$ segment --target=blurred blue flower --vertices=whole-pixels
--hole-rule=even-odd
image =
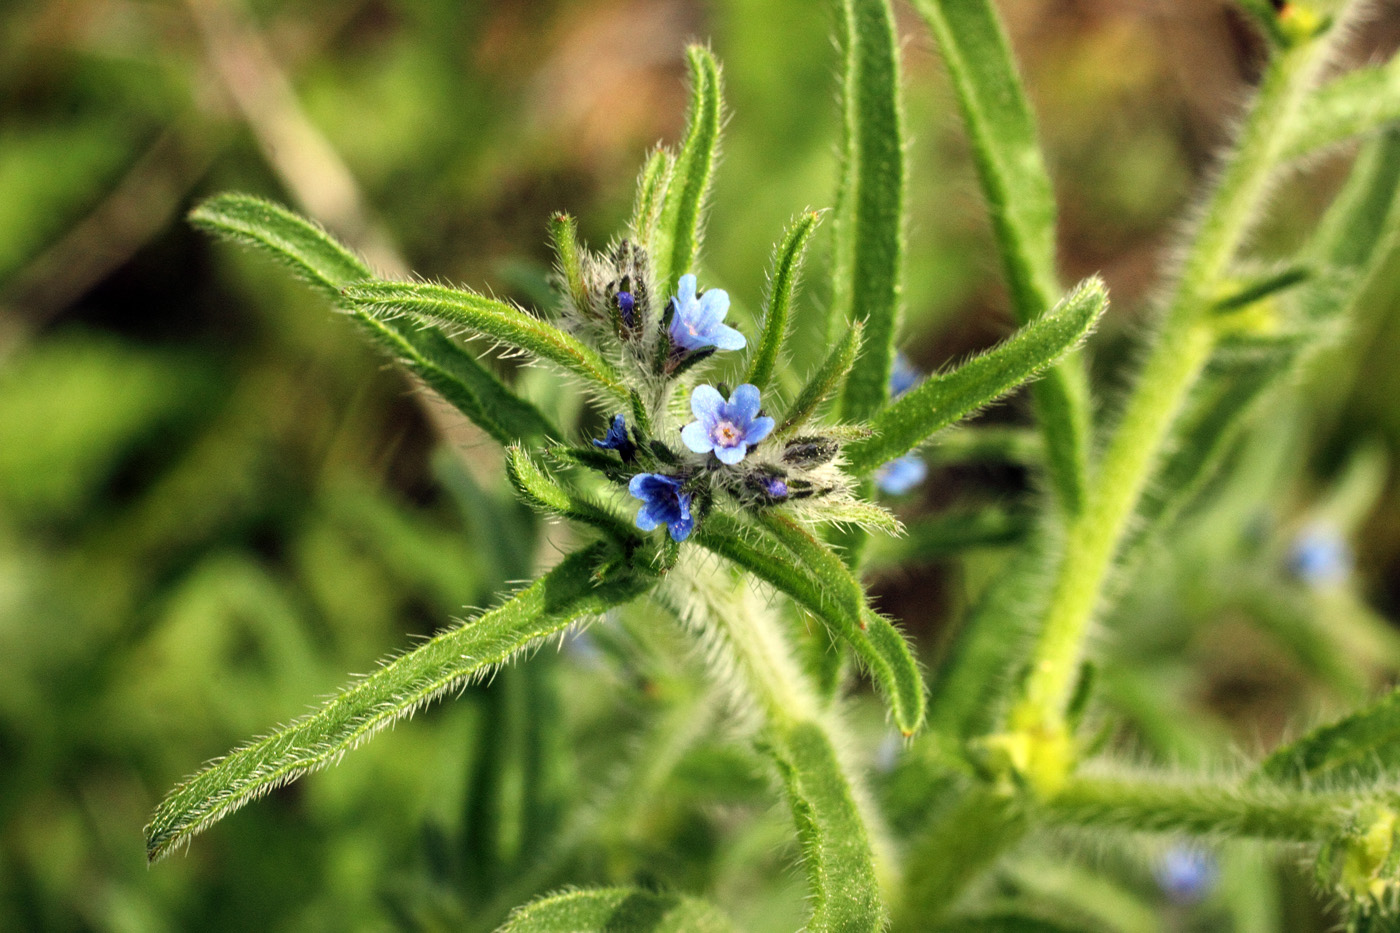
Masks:
[[[613,419],[610,426],[603,439],[596,439],[592,441],[593,445],[599,448],[618,451],[624,462],[630,462],[635,458],[636,447],[631,440],[626,429],[625,418],[623,414],[616,414]]]
[[[909,492],[925,480],[928,472],[927,464],[915,454],[908,454],[884,464],[876,470],[874,478],[877,485],[883,492],[892,495],[902,495]]]
[[[1161,889],[1171,901],[1180,904],[1194,904],[1205,898],[1214,887],[1218,876],[1218,866],[1215,858],[1211,853],[1189,845],[1174,845],[1163,854],[1154,868],[1154,874]]]
[[[635,313],[635,296],[629,291],[618,291],[616,298],[622,322],[629,328],[633,328],[636,324]]]
[[[729,307],[729,299],[725,290],[710,289],[697,299],[697,281],[694,274],[686,274],[680,278],[676,295],[673,299],[674,311],[669,330],[673,344],[687,350],[698,350],[713,347],[723,350],[735,350],[744,348],[747,342],[745,336],[737,330],[722,323]]]
[[[682,440],[691,451],[698,453],[713,452],[722,463],[732,465],[742,461],[750,446],[762,441],[775,427],[774,418],[757,415],[761,407],[760,391],[752,384],[743,384],[736,388],[727,402],[714,386],[700,385],[693,390],[691,402],[692,412],[698,420],[685,426],[681,431]]]
[[[644,502],[635,519],[636,526],[643,531],[650,531],[661,525],[666,525],[673,540],[677,542],[685,540],[693,529],[694,521],[690,511],[692,494],[682,491],[682,481],[677,478],[659,474],[643,473],[632,476],[628,488],[632,496]]]
[[[1301,582],[1312,587],[1322,587],[1341,583],[1350,575],[1354,563],[1351,549],[1338,528],[1331,523],[1317,522],[1306,527],[1299,533],[1290,546],[1287,561],[1288,571]]]
[[[908,359],[902,352],[897,352],[893,362],[889,383],[889,391],[892,399],[898,398],[919,384],[923,379],[923,375]]]

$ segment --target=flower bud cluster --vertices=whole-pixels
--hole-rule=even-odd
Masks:
[[[688,390],[689,419],[669,410],[680,377],[719,352],[746,349],[747,336],[725,322],[731,301],[724,289],[701,290],[695,274],[681,275],[659,314],[653,304],[649,262],[645,248],[625,239],[605,255],[583,257],[583,298],[572,300],[576,329],[605,351],[612,350],[634,387],[634,411],[614,414],[604,436],[591,441],[596,449],[615,453],[619,462],[603,471],[626,484],[629,493],[641,503],[634,522],[644,532],[664,526],[676,543],[685,540],[721,494],[742,508],[761,509],[822,496],[849,486],[837,468],[841,441],[822,434],[791,435],[794,424],[779,432],[777,420],[765,410],[760,388],[747,383],[734,387],[701,381]]]

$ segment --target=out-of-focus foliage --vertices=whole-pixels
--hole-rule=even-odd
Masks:
[[[140,830],[161,795],[199,763],[296,716],[357,672],[529,577],[564,541],[510,497],[491,441],[431,401],[363,344],[351,324],[268,263],[213,244],[182,221],[198,197],[235,188],[294,204],[355,245],[382,271],[488,284],[499,298],[548,303],[544,219],[567,208],[598,247],[627,217],[636,166],[654,142],[682,131],[685,40],[707,38],[724,61],[728,118],[704,264],[734,298],[733,319],[755,334],[772,242],[796,210],[829,206],[839,176],[834,7],[801,0],[289,3],[15,0],[0,18],[0,618],[0,928],[41,930],[494,929],[517,907],[567,883],[684,890],[722,904],[738,930],[796,930],[806,915],[797,850],[761,759],[723,728],[725,709],[678,634],[637,609],[617,613],[261,803],[149,872]],[[1398,276],[1390,263],[1363,299],[1344,343],[1321,354],[1301,383],[1274,393],[1165,545],[1144,545],[1135,581],[1104,625],[1091,717],[1119,724],[1101,743],[1140,762],[1223,770],[1373,699],[1400,667],[1392,617],[1400,599],[1400,500],[1389,463],[1400,448]],[[1117,374],[1172,232],[1262,61],[1259,38],[1215,3],[1127,4],[1001,4],[1033,100],[1060,206],[1060,266],[1066,282],[1102,271],[1116,302],[1093,354],[1094,373]],[[1192,888],[1172,839],[1038,828],[972,886],[978,929],[1323,930],[1337,918],[1292,862],[1239,842],[1208,852],[1214,883]],[[924,370],[941,368],[1009,333],[1012,317],[953,92],[914,11],[897,7],[906,61],[910,234],[900,343]],[[876,580],[880,606],[901,620],[927,662],[1031,526],[1016,509],[1045,453],[1033,434],[1006,435],[945,467],[931,450],[932,479],[900,509],[910,537],[870,547],[870,567],[914,566]],[[998,804],[951,792],[942,811],[915,810],[937,743],[901,747],[864,687],[855,689],[851,743],[919,876],[918,831]],[[1346,149],[1312,161],[1280,191],[1256,245],[1261,258],[1286,255],[1304,239],[1350,166]],[[572,424],[580,403],[537,371],[495,362],[551,419]],[[794,321],[794,358],[825,356],[824,290],[812,284]],[[1350,62],[1390,53],[1398,27],[1380,14],[1347,52]],[[1031,405],[1021,398],[991,411],[980,426],[1025,425]],[[774,376],[794,395],[805,365]]]

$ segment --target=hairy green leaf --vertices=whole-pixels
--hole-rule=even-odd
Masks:
[[[1041,373],[1084,339],[1107,306],[1107,296],[1102,282],[1095,278],[1084,281],[1047,314],[1025,325],[1003,343],[948,373],[931,376],[878,414],[872,422],[873,436],[853,442],[845,447],[849,473],[860,477],[915,448],[938,431]]]
[[[823,214],[813,211],[801,215],[790,226],[774,252],[761,338],[753,356],[746,381],[762,390],[766,389],[771,378],[787,333],[792,304],[799,280],[807,245]]]
[[[728,933],[734,928],[718,909],[700,900],[683,895],[650,891],[637,888],[605,888],[562,892],[538,899],[516,910],[498,933]]]
[[[522,499],[533,508],[545,514],[556,515],[594,527],[619,544],[634,546],[642,541],[634,527],[620,519],[605,507],[562,485],[545,473],[528,453],[520,448],[512,446],[507,451],[506,464],[508,479]]]
[[[577,233],[577,223],[573,217],[565,213],[554,213],[549,222],[550,236],[559,270],[562,275],[570,300],[581,313],[589,313],[589,297],[583,280],[582,260]]]
[[[400,361],[431,388],[501,443],[559,435],[558,430],[531,404],[518,397],[473,356],[437,330],[411,322],[381,321],[358,311],[354,315],[374,343]],[[190,220],[197,227],[264,252],[293,269],[303,279],[338,305],[342,287],[375,278],[366,264],[314,223],[276,204],[245,195],[225,194],[208,199],[191,213]]]
[[[907,175],[901,97],[898,40],[890,0],[843,0],[841,38],[844,54],[842,85],[843,127],[842,172],[834,221],[835,241],[831,317],[827,333],[834,338],[841,323],[862,321],[866,327],[865,352],[847,379],[841,402],[841,417],[857,422],[868,418],[886,403],[901,308]]]
[[[628,601],[653,585],[650,578],[623,574],[600,582],[593,580],[605,546],[595,545],[571,556],[496,609],[441,634],[412,651],[389,661],[317,709],[281,730],[229,754],[175,788],[159,806],[146,830],[148,858],[153,861],[250,801],[306,773],[327,766],[384,727],[500,665],[531,644],[583,617]]]
[[[864,590],[849,568],[833,551],[791,520],[771,512],[759,517],[759,522],[795,556],[816,586],[857,619],[857,631],[842,630],[857,656],[886,695],[892,707],[896,725],[907,736],[921,728],[925,712],[925,693],[920,671],[907,642],[889,620],[866,606]]]
[[[651,259],[657,285],[661,288],[663,301],[675,293],[679,277],[693,270],[703,229],[704,215],[720,141],[722,118],[722,89],[720,68],[712,53],[702,46],[692,45],[687,50],[691,84],[691,100],[685,137],[672,165],[659,208],[659,216],[651,241]],[[659,177],[649,163],[644,178],[644,192],[648,181]]]
[[[551,362],[584,379],[593,386],[624,402],[629,401],[629,392],[615,368],[595,351],[572,336],[516,307],[463,290],[422,283],[374,282],[347,287],[342,293],[343,299],[354,309],[386,321],[402,315],[464,329],[474,336],[483,336]]]
[[[924,714],[924,692],[918,669],[904,640],[890,622],[869,610],[858,587],[854,593],[845,581],[851,579],[848,571],[838,576],[828,560],[812,547],[831,553],[798,527],[790,537],[811,559],[823,565],[824,581],[786,543],[767,531],[720,513],[712,513],[694,532],[693,538],[703,547],[723,557],[794,599],[800,605],[818,617],[836,636],[849,645],[884,693],[897,726],[908,734],[920,728]],[[798,537],[811,540],[811,545],[804,545]],[[832,553],[831,560],[841,563]]]
[[[863,325],[858,321],[852,323],[842,340],[830,351],[824,361],[810,377],[773,434],[775,440],[786,437],[794,432],[810,419],[818,407],[835,389],[850,370],[862,343]]]
[[[1285,158],[1301,158],[1360,136],[1380,130],[1400,120],[1400,58],[1386,64],[1360,67],[1333,80],[1315,92],[1295,123],[1285,150]]]
[[[1033,116],[1020,82],[1006,36],[991,0],[914,0],[937,42],[959,103],[1005,270],[1016,318],[1024,324],[1044,314],[1061,291],[1056,270],[1054,193],[1039,146]],[[1052,482],[1063,505],[1072,514],[1081,508],[1086,484],[1090,422],[1087,389],[1082,368],[1067,362],[1053,369],[1033,390],[1046,448],[1046,459]]]
[[[195,226],[211,233],[263,251],[292,268],[298,275],[333,301],[338,301],[340,290],[349,283],[376,278],[368,266],[317,224],[278,205],[260,198],[239,194],[221,194],[204,201],[190,213],[189,220]]]
[[[674,157],[662,148],[656,148],[648,158],[638,179],[638,187],[630,229],[635,238],[653,248],[662,200],[674,169]]]
[[[765,733],[766,745],[776,761],[793,814],[811,889],[812,913],[805,929],[811,933],[874,933],[885,928],[886,916],[876,879],[870,840],[848,783],[825,732],[809,722],[776,724]]]
[[[1373,704],[1278,748],[1260,764],[1254,779],[1292,786],[1363,787],[1382,783],[1393,786],[1400,777],[1400,691],[1395,691]]]

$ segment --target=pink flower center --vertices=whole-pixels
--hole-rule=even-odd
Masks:
[[[716,426],[713,436],[720,446],[729,447],[737,446],[742,440],[742,434],[734,424],[728,421],[721,421]]]

